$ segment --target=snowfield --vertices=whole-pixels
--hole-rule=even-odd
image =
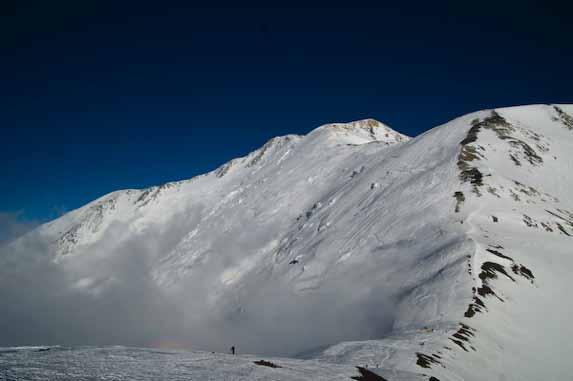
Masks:
[[[272,139],[258,150],[193,179],[145,189],[116,191],[41,227],[0,249],[0,303],[8,307],[0,317],[0,346],[11,346],[0,351],[0,378],[42,380],[132,379],[143,380],[331,380],[370,379],[403,380],[567,380],[573,372],[573,326],[569,323],[573,302],[568,290],[573,262],[573,105],[534,105],[482,111],[463,116],[411,139],[374,120],[324,125],[304,136],[290,135]],[[58,347],[13,348],[14,345],[62,345]],[[231,344],[238,347],[238,356],[226,355]],[[369,367],[361,379],[356,366]]]

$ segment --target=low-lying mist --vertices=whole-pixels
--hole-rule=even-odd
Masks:
[[[240,353],[254,353],[272,355],[296,355],[342,341],[381,338],[392,326],[392,297],[382,289],[368,289],[344,279],[327,281],[315,290],[297,294],[280,278],[256,275],[239,290],[231,289],[219,295],[216,286],[223,270],[234,264],[232,257],[219,254],[218,259],[207,262],[198,272],[191,274],[173,288],[159,287],[151,275],[159,253],[172,243],[171,237],[159,236],[125,241],[120,247],[109,248],[98,246],[98,250],[88,250],[77,257],[54,263],[44,239],[33,231],[18,240],[18,244],[0,247],[0,346],[35,345],[116,345],[179,348],[226,352],[234,345]],[[108,229],[117,233],[120,229]]]

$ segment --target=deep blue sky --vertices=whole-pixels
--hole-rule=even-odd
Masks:
[[[415,135],[459,115],[484,108],[531,103],[573,102],[573,24],[569,2],[446,2],[398,2],[376,8],[333,7],[329,8],[190,8],[183,2],[156,1],[152,4],[115,1],[35,2],[5,1],[0,4],[0,122],[2,137],[0,149],[0,212],[20,212],[23,219],[47,220],[111,191],[124,188],[138,188],[186,178],[211,170],[232,158],[248,153],[275,135],[305,133],[323,123],[373,117],[408,135]]]

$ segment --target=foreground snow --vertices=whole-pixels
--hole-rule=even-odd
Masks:
[[[316,361],[306,361],[287,358],[272,358],[257,356],[234,356],[225,354],[121,347],[83,348],[52,348],[46,347],[41,350],[29,348],[25,350],[0,351],[0,379],[13,380],[60,380],[64,381],[81,380],[167,380],[171,381],[208,380],[218,381],[223,380],[245,381],[262,380],[290,381],[327,380],[349,380],[360,375],[358,369],[349,365],[329,364]],[[424,380],[428,377],[402,372],[380,372],[393,380]],[[266,365],[256,365],[262,360],[267,361]]]
[[[573,224],[573,105],[539,105],[483,111],[467,115],[410,139],[373,120],[323,126],[306,135],[274,138],[258,150],[201,177],[143,190],[128,190],[111,193],[42,227],[8,246],[2,256],[4,272],[0,276],[0,300],[14,307],[0,318],[5,327],[27,324],[36,328],[32,333],[11,329],[0,340],[0,344],[130,344],[159,347],[188,347],[220,352],[235,344],[241,352],[290,357],[271,359],[283,368],[270,368],[252,363],[262,357],[234,357],[206,352],[168,352],[123,348],[97,348],[4,352],[0,356],[9,372],[51,371],[65,352],[72,360],[68,364],[80,377],[94,376],[102,360],[118,366],[110,370],[131,379],[175,378],[179,370],[192,379],[342,379],[358,375],[356,365],[367,365],[389,380],[408,379],[471,380],[494,379],[514,380],[567,379],[572,371],[567,359],[573,354],[573,329],[567,320],[573,308],[569,294]]]

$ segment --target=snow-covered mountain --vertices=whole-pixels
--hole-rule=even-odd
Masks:
[[[65,321],[92,344],[134,344],[158,347],[174,346],[221,352],[235,344],[241,352],[296,357],[281,362],[329,375],[340,366],[341,379],[349,377],[355,365],[366,366],[387,379],[494,380],[566,380],[572,376],[568,358],[573,355],[573,326],[569,323],[573,300],[568,294],[573,263],[573,105],[536,105],[482,111],[463,116],[411,139],[374,120],[324,125],[304,136],[290,135],[272,139],[259,149],[194,179],[144,189],[116,191],[41,227],[7,246],[1,260],[3,268],[29,273],[21,258],[40,251],[43,255],[34,275],[48,267],[57,277],[26,279],[28,289],[56,288],[59,292],[39,291],[49,310],[65,300]],[[249,356],[225,364],[225,375],[253,380],[253,373],[244,372]],[[89,308],[106,304],[129,308],[136,299],[137,317],[118,309],[116,322],[108,309]],[[67,333],[54,328],[42,344],[69,343]],[[0,324],[8,327],[30,310],[15,308]],[[15,331],[0,344],[34,344]],[[277,371],[275,379],[303,379],[301,374]],[[219,354],[190,352],[194,356],[222,361]],[[0,275],[13,283],[19,279],[15,271]],[[145,319],[144,329],[125,330],[125,322],[136,326]],[[88,320],[105,320],[106,327],[93,327]],[[17,293],[3,293],[6,303]],[[106,329],[118,323],[122,330]]]

